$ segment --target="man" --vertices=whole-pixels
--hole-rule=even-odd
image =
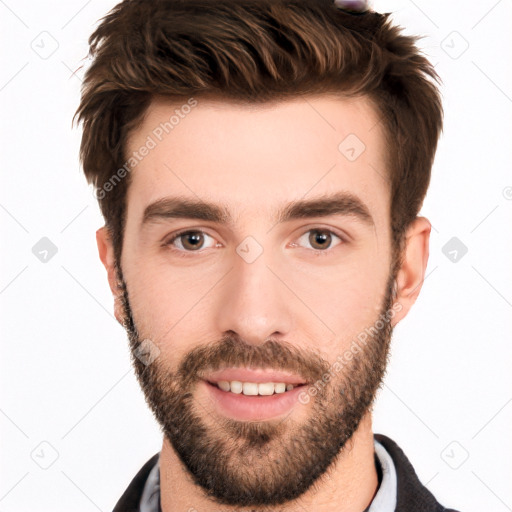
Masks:
[[[384,14],[343,8],[328,0],[161,1],[125,0],[108,15],[90,38],[92,63],[86,75],[78,118],[83,124],[81,156],[87,179],[94,185],[106,225],[97,232],[98,249],[115,299],[115,316],[128,333],[134,367],[146,399],[164,433],[162,449],[145,464],[116,505],[115,511],[406,511],[445,511],[419,480],[404,453],[389,437],[372,433],[371,408],[384,375],[393,327],[408,313],[420,291],[428,259],[430,221],[417,216],[426,192],[442,122],[442,109],[432,66]]]

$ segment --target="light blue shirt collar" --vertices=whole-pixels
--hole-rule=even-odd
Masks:
[[[397,478],[395,466],[390,455],[381,443],[374,439],[374,448],[382,470],[382,479],[378,490],[371,504],[368,512],[394,512],[396,507],[397,495]]]

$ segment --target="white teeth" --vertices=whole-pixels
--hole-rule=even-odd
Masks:
[[[272,395],[274,392],[274,384],[270,382],[271,383],[262,383],[258,384],[258,391],[259,395]]]
[[[220,389],[224,391],[230,391],[230,383],[227,381],[219,381],[217,384]]]
[[[243,394],[246,395],[253,396],[258,395],[258,384],[255,383],[245,382],[243,384]]]
[[[283,393],[286,391],[286,387],[285,383],[275,383],[274,385],[274,389],[275,393]]]
[[[221,390],[238,394],[242,393],[247,396],[255,396],[259,395],[264,396],[269,396],[275,393],[278,394],[294,389],[295,386],[292,384],[267,382],[268,383],[258,383],[235,381],[220,381],[216,384]]]
[[[238,381],[231,381],[231,382],[227,384],[230,385],[230,391],[234,393],[238,394],[242,393],[243,387],[242,382]]]

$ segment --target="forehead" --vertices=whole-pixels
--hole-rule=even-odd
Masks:
[[[182,197],[221,204],[238,218],[262,218],[267,211],[269,219],[279,206],[290,201],[330,195],[341,191],[353,194],[366,204],[376,223],[388,223],[390,192],[385,163],[387,150],[378,116],[372,103],[363,97],[349,99],[331,95],[300,97],[283,101],[253,105],[197,97],[193,101],[178,103],[159,99],[152,102],[141,125],[130,136],[127,147],[127,158],[132,157],[131,183],[128,193],[128,216],[135,215],[141,220],[148,205],[166,197]]]

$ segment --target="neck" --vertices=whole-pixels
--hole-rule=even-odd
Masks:
[[[360,422],[359,427],[344,447],[339,457],[323,476],[305,493],[299,499],[278,506],[266,507],[250,507],[242,509],[234,506],[222,506],[222,512],[261,512],[271,510],[275,512],[297,512],[301,510],[314,510],[318,512],[363,512],[369,505],[377,492],[378,478],[374,461],[374,444],[370,413],[367,413]],[[168,440],[164,438],[160,459],[160,479],[162,512],[174,512],[187,510],[199,510],[203,512],[219,512],[219,505],[207,497],[193,481],[190,475],[177,456]]]

